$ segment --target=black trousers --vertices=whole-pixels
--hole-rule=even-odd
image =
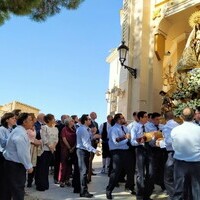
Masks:
[[[165,165],[164,174],[164,183],[170,200],[172,199],[174,191],[174,174],[173,176],[174,172],[174,160],[173,156],[174,152],[170,151],[172,152],[168,152],[168,157],[167,161]]]
[[[88,192],[87,181],[87,173],[88,175],[89,164],[90,152],[86,151],[87,150],[77,149],[77,153],[78,161],[80,176],[80,184],[81,188],[80,193],[83,194]]]
[[[154,184],[160,185],[163,190],[165,189],[164,182],[164,172],[165,164],[167,160],[167,153],[166,149],[162,149],[158,147],[150,147],[151,157],[152,155],[153,168],[153,172]]]
[[[200,162],[189,162],[178,160],[175,159],[174,166],[174,194],[172,200],[183,200],[187,199],[192,200],[199,200],[200,198]],[[187,192],[191,190],[191,195]],[[186,194],[190,196],[185,197]]]
[[[35,175],[36,167],[33,167],[33,172],[28,174],[27,177],[27,186],[31,186],[34,178],[35,178]]]
[[[74,167],[73,174],[72,187],[74,188],[74,192],[76,193],[80,193],[80,175],[78,163],[78,158],[76,152],[74,152],[73,156],[72,163]]]
[[[0,199],[1,199],[5,198],[3,196],[5,192],[5,187],[4,189],[5,184],[5,180],[6,182],[5,177],[5,169],[4,171],[5,158],[3,156],[2,152],[0,152]]]
[[[142,146],[138,146],[137,148],[136,146],[136,183],[137,187],[136,194],[137,199],[148,199],[151,195],[153,191],[154,187],[154,183],[153,170],[154,168],[153,164],[153,159],[151,151],[151,147],[148,147],[146,148]]]
[[[131,160],[133,156],[130,150],[111,150],[111,152],[112,164],[113,168],[111,172],[109,181],[108,185],[106,189],[107,191],[112,192],[118,182],[121,171],[124,169],[126,174],[127,174],[127,179],[126,186],[131,190],[135,189],[134,188],[134,175],[133,166]]]
[[[132,179],[133,183],[131,183],[130,187],[126,181],[125,186],[125,188],[133,190],[133,188],[135,185],[135,179],[136,163],[135,148],[136,147],[131,146],[131,148],[129,148],[130,154],[131,154],[130,156],[129,165],[131,165],[131,170],[133,171],[133,175]],[[121,181],[123,182],[125,179],[126,174],[127,176],[125,169],[122,169],[121,173],[120,174],[118,182],[122,182]]]
[[[5,184],[6,188],[6,193],[7,193],[2,200],[11,200],[11,196],[13,200],[24,200],[24,196],[25,192],[24,191],[26,179],[26,170],[24,166],[22,164],[6,160],[5,161],[5,169],[4,167],[6,180]]]
[[[131,155],[130,156],[129,164],[131,164],[131,169],[133,173],[130,175],[134,176],[132,178],[133,183],[132,181],[131,185],[130,187],[126,181],[125,187],[130,189],[133,190],[135,186],[135,180],[136,166],[136,158],[135,147],[132,146],[129,150]]]
[[[108,141],[103,141],[102,144],[102,158],[110,158],[111,157],[109,148]]]
[[[40,157],[38,157],[35,176],[36,189],[41,190],[48,190],[49,188],[49,178],[48,180],[49,172],[49,168],[53,155],[50,151],[44,151]]]
[[[55,157],[53,158],[55,158],[54,163],[54,180],[57,181],[58,181],[59,171],[59,169],[61,161],[61,149],[60,145],[57,144],[56,149],[56,151],[54,153]]]

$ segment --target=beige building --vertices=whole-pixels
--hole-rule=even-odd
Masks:
[[[29,105],[16,101],[12,101],[14,102],[8,103],[6,104],[1,106],[0,104],[0,118],[4,113],[9,112],[10,112],[16,109],[21,109],[22,112],[34,113],[35,115],[36,116],[37,116],[40,110],[39,109]]]
[[[133,111],[145,110],[146,112],[160,111],[162,100],[159,94],[159,91],[163,90],[167,92],[170,88],[170,83],[173,79],[173,74],[176,69],[177,64],[181,56],[188,37],[192,29],[189,25],[188,21],[191,14],[200,9],[200,4],[199,0],[124,0],[122,9],[120,12],[122,32],[122,39],[129,48],[129,52],[126,61],[126,65],[137,69],[137,76],[136,80],[126,69],[120,66],[118,53],[116,48],[108,57],[106,61],[110,64],[109,86],[108,91],[106,94],[108,105],[107,114],[121,112],[130,120]]]

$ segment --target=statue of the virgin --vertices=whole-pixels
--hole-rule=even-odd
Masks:
[[[184,50],[181,58],[177,66],[177,70],[178,72],[187,71],[194,68],[200,68],[200,11],[197,11],[190,16],[189,23],[192,28],[193,28],[189,36]]]

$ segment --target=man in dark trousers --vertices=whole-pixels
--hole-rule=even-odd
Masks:
[[[143,111],[139,111],[137,115],[138,119],[138,123],[132,128],[131,133],[131,143],[134,147],[135,145],[136,161],[136,185],[137,183],[136,198],[138,200],[151,200],[151,198],[150,197],[153,191],[154,187],[152,164],[153,164],[150,158],[151,154],[151,148],[148,143],[145,139],[144,134],[146,132],[145,127],[146,122],[147,124],[148,118],[147,112]]]
[[[100,155],[100,152],[93,147],[92,148],[91,141],[91,131],[89,127],[91,123],[91,119],[90,118],[87,114],[83,114],[81,118],[81,124],[79,128],[78,128],[76,132],[77,138],[77,146],[76,144],[77,152],[78,162],[80,174],[80,184],[81,186],[80,197],[92,198],[94,194],[90,194],[88,191],[87,182],[87,174],[89,165],[89,161],[90,153],[91,152],[95,153],[96,155]]]
[[[171,132],[173,129],[174,128],[179,125],[174,119],[174,115],[172,111],[169,111],[164,114],[166,122],[166,123],[163,127],[162,131],[164,139],[165,140],[157,140],[155,144],[161,148],[166,148],[167,154],[168,154],[168,158],[166,164],[165,163],[164,178],[164,182],[167,192],[167,193],[169,196],[169,200],[171,200],[173,196],[174,190],[174,174],[173,176],[174,170],[174,157],[173,159],[174,152],[172,146]]]
[[[32,116],[27,113],[21,113],[18,118],[17,122],[18,126],[14,129],[9,137],[3,155],[5,158],[5,176],[6,184],[5,182],[6,188],[6,195],[10,195],[11,194],[12,199],[23,200],[24,196],[25,192],[24,191],[26,179],[26,172],[31,173],[32,173],[33,169],[31,161],[30,150],[30,142],[26,130],[31,129],[32,129],[33,125]],[[9,198],[4,198],[7,199],[11,199]]]
[[[112,115],[108,115],[107,118],[107,122],[105,122],[102,124],[101,124],[99,129],[100,131],[102,143],[102,164],[103,164],[101,173],[107,173],[108,171],[108,170],[110,163],[110,153],[108,141],[109,140],[108,135],[108,133],[111,127],[111,122],[113,118],[113,116]]]
[[[124,116],[120,113],[119,113],[114,116],[115,124],[110,130],[109,133],[109,146],[111,154],[113,168],[111,172],[109,181],[108,185],[106,189],[106,195],[107,199],[112,199],[112,192],[118,182],[121,171],[124,169],[126,174],[127,174],[127,183],[126,183],[129,187],[130,191],[134,189],[134,180],[133,182],[134,173],[132,169],[132,167],[129,162],[130,161],[132,156],[131,151],[129,151],[129,147],[128,144],[127,144],[130,138],[130,133],[129,135],[128,131],[124,125]]]
[[[199,200],[200,198],[200,150],[199,152],[200,146],[200,127],[193,122],[194,118],[194,112],[192,108],[186,107],[182,112],[181,116],[184,121],[182,124],[174,128],[171,132],[172,141],[172,145],[174,152],[174,156],[175,161],[174,166],[174,191],[172,200],[188,199],[191,200]],[[188,188],[192,188],[192,197],[189,196],[189,198],[184,197],[185,192]]]
[[[151,160],[153,163],[153,174],[154,184],[156,184],[160,186],[162,190],[165,190],[164,181],[164,167],[167,160],[167,153],[165,148],[162,148],[162,149],[156,146],[156,138],[149,142],[150,147],[151,151]],[[162,130],[163,125],[161,124],[160,123],[161,114],[156,112],[153,112],[151,117],[151,121],[145,124],[145,128],[146,132],[157,132],[157,131],[161,132]]]

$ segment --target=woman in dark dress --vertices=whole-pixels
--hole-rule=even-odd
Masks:
[[[74,127],[74,121],[71,117],[67,117],[69,118],[65,119],[65,126],[62,130],[61,135],[61,156],[60,175],[60,187],[64,187],[65,183],[68,187],[69,186],[71,185],[69,181],[71,172],[72,172],[72,163],[74,166],[73,182],[74,192],[79,192],[79,178],[77,161],[76,150],[76,133]]]

